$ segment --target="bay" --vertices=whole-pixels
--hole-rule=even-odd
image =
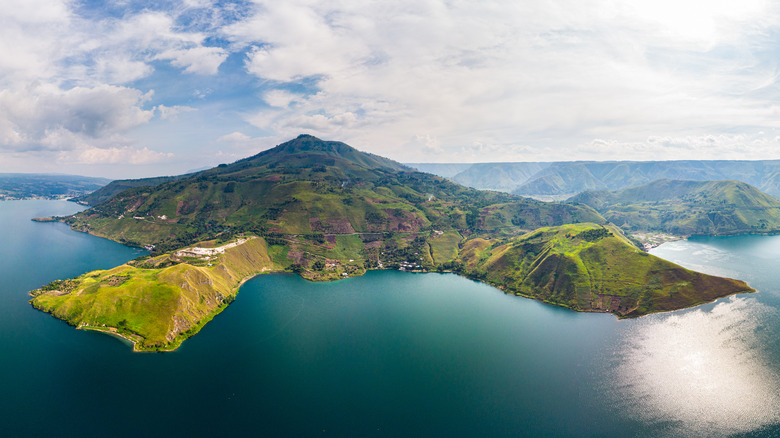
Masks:
[[[245,283],[236,301],[173,354],[134,353],[120,341],[98,333],[79,331],[29,306],[27,291],[53,280],[115,266],[144,252],[70,230],[61,223],[30,223],[30,217],[69,214],[82,207],[59,201],[12,201],[0,203],[0,228],[6,256],[0,268],[0,381],[3,393],[0,418],[5,436],[189,436],[193,435],[344,436],[774,436],[780,433],[780,369],[779,270],[774,266],[780,251],[780,237],[760,236],[694,239],[662,245],[653,253],[694,269],[744,279],[759,291],[691,309],[621,322],[611,315],[578,313],[501,293],[497,289],[450,274],[415,274],[384,270],[332,283],[311,283],[292,275],[264,275]]]

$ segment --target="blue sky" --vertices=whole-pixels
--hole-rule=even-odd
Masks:
[[[358,2],[349,0],[221,1],[97,1],[29,0],[0,10],[0,172],[59,172],[122,178],[178,173],[243,158],[304,133],[346,142],[358,148],[405,162],[549,161],[553,160],[780,159],[779,55],[780,5],[766,0],[617,0],[501,1],[405,0]]]

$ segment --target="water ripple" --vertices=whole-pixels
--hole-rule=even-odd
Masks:
[[[716,305],[710,312],[699,309],[682,313],[644,318],[634,326],[619,353],[617,394],[630,415],[642,422],[649,423],[673,436],[720,436],[749,432],[780,422],[780,379],[777,372],[769,365],[762,343],[767,341],[764,328],[769,322],[777,323],[777,311],[751,298],[734,297]]]

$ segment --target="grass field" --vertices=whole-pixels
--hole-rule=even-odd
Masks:
[[[136,350],[171,350],[197,331],[234,299],[241,281],[256,274],[277,268],[272,262],[265,243],[262,238],[252,238],[243,244],[229,249],[223,254],[214,257],[204,266],[195,266],[191,263],[183,262],[160,268],[155,266],[168,264],[174,257],[168,254],[102,271],[89,272],[71,281],[66,290],[55,285],[44,290],[33,291],[31,303],[37,308],[47,312],[75,326],[114,332],[134,341]]]

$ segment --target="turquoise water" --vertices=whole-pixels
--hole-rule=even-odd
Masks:
[[[70,213],[80,208],[74,204],[52,201],[0,202],[0,226],[7,256],[0,266],[0,359],[2,399],[0,422],[5,436],[190,436],[194,435],[317,436],[704,436],[730,435],[775,436],[780,430],[780,354],[779,335],[780,269],[774,268],[780,252],[780,238],[760,236],[692,240],[664,245],[654,252],[690,267],[748,280],[760,293],[727,299],[694,309],[622,322],[607,314],[582,314],[507,295],[491,287],[452,275],[373,271],[364,276],[331,283],[310,283],[291,275],[259,276],[243,286],[236,301],[174,354],[133,353],[122,341],[96,333],[79,331],[28,306],[26,292],[49,281],[116,265],[143,252],[74,231],[58,223],[30,223],[29,217]]]

